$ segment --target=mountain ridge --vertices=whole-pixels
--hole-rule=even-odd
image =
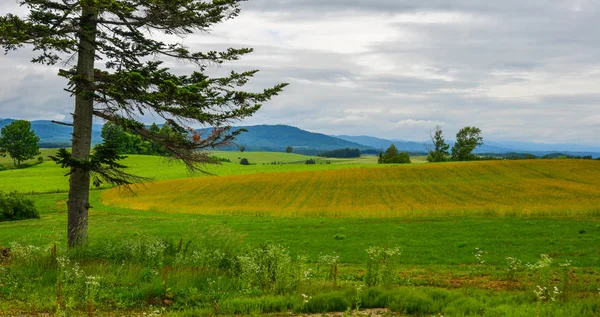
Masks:
[[[289,146],[293,147],[295,153],[316,154],[326,151],[343,148],[357,148],[363,151],[375,152],[381,149],[384,150],[393,143],[401,151],[412,153],[427,153],[427,142],[410,141],[397,139],[387,139],[363,135],[356,136],[344,135],[328,135],[304,130],[293,126],[280,124],[272,125],[263,124],[250,126],[237,126],[232,129],[247,129],[249,132],[242,133],[236,140],[234,145],[224,148],[224,150],[238,150],[237,145],[242,145],[249,151],[274,151],[279,152],[284,151]],[[514,141],[500,141],[484,140],[484,145],[474,152],[481,154],[529,153],[540,156],[553,153],[562,153],[570,155],[591,155],[595,157],[600,157],[600,147],[571,144],[550,144]],[[45,147],[70,147],[71,137],[72,128],[67,126],[59,125],[47,120],[37,120],[31,121],[33,130],[40,138],[40,146]],[[102,124],[93,124],[93,138],[92,143],[96,144],[102,141],[101,134]],[[0,128],[14,121],[13,119],[0,118]],[[197,130],[209,134],[210,128]],[[454,141],[447,141],[451,146]]]
[[[474,153],[481,154],[532,154],[538,156],[560,153],[565,155],[582,156],[590,155],[595,158],[600,156],[600,147],[588,146],[573,144],[550,144],[527,142],[508,142],[490,141],[484,139],[484,145],[474,150]],[[336,135],[336,137],[346,140],[352,141],[380,149],[384,149],[393,144],[401,151],[405,151],[411,153],[426,153],[428,142],[422,142],[393,139],[386,139],[362,135],[358,136]],[[446,140],[451,147],[456,142],[452,140]],[[511,146],[513,143],[526,145],[521,147]]]
[[[232,128],[249,130],[236,137],[235,144],[243,146],[250,151],[284,151],[290,145],[296,153],[315,154],[325,151],[342,148],[357,148],[361,150],[368,150],[373,148],[358,143],[344,140],[324,134],[307,131],[299,128],[287,125],[256,125],[252,126],[237,126]],[[209,128],[198,130],[206,133],[212,130]],[[236,145],[224,148],[232,150],[237,149]]]

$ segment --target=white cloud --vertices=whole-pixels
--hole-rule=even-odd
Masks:
[[[408,128],[417,127],[426,127],[428,128],[433,127],[437,125],[441,125],[445,124],[443,122],[428,120],[427,120],[426,120],[404,119],[397,122],[397,126],[402,127],[410,127]]]

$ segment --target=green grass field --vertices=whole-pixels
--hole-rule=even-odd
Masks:
[[[25,193],[45,193],[62,192],[68,190],[68,179],[64,176],[66,172],[53,162],[48,160],[41,164],[22,169],[12,169],[4,171],[0,175],[0,191],[17,191]],[[129,167],[127,171],[134,174],[151,178],[155,180],[163,180],[207,176],[201,173],[190,174],[182,163],[161,157],[137,155],[129,155],[122,163]],[[343,164],[318,164],[314,165],[296,164],[266,165],[260,164],[244,166],[237,163],[224,163],[220,165],[205,165],[205,172],[220,176],[285,171],[331,169],[347,168]],[[262,158],[265,163],[270,160],[276,159],[281,162],[288,163],[297,161],[300,156],[281,153],[267,154],[254,152],[252,158]],[[227,154],[222,156],[228,156],[234,159],[235,155],[225,152],[217,152],[213,155]],[[307,159],[310,157],[302,157]]]
[[[89,229],[90,246],[79,253],[66,253],[66,225],[67,177],[52,161],[27,168],[0,172],[0,190],[40,193],[31,195],[41,213],[41,219],[0,223],[0,246],[33,246],[19,249],[12,264],[0,261],[0,316],[41,313],[85,315],[92,297],[94,315],[149,314],[183,316],[235,315],[340,312],[349,308],[386,308],[389,314],[424,316],[598,316],[600,277],[600,218],[592,212],[574,215],[552,213],[553,217],[523,214],[462,216],[369,218],[293,217],[207,215],[191,213],[166,213],[158,207],[136,210],[103,204],[104,197],[111,189],[92,190]],[[380,172],[390,172],[404,187],[403,196],[416,201],[425,199],[418,189],[428,183],[439,182],[467,202],[483,198],[501,201],[517,209],[527,200],[512,199],[507,193],[521,193],[537,204],[572,210],[592,209],[597,198],[599,162],[555,160],[547,161],[485,162],[384,167],[373,164],[372,156],[356,161],[332,160],[331,164],[301,165],[307,157],[283,153],[219,152],[214,155],[235,160],[244,156],[257,165],[244,166],[234,163],[206,167],[214,176],[188,175],[184,166],[157,157],[131,156],[126,161],[132,172],[160,180],[177,180],[210,184],[210,204],[228,205],[228,189],[220,187],[233,179],[261,186],[274,182],[273,177],[294,181],[313,175],[322,180],[345,176],[345,190],[381,178]],[[249,259],[253,251],[265,246],[281,245],[289,251],[290,263],[284,253],[273,251],[278,277],[267,285],[298,284],[297,288],[287,290],[245,283],[256,277],[226,259]],[[398,259],[369,263],[366,251],[369,247],[395,248],[403,249]],[[51,248],[57,243],[57,253],[79,263],[82,273],[68,275],[53,259]],[[373,286],[365,285],[375,264],[393,267],[392,277]],[[561,288],[562,293],[556,302],[535,299],[536,285]],[[187,189],[172,202],[190,201],[199,206],[206,206],[201,191]],[[335,284],[323,255],[339,256]],[[526,268],[525,263],[534,263],[547,253],[554,262],[547,268]],[[320,190],[307,186],[313,193],[302,199],[304,205],[312,204],[310,197],[328,200],[319,194],[334,186],[330,183]],[[84,276],[98,276],[100,289],[91,289]],[[522,264],[511,272],[506,257],[518,258]],[[479,187],[488,188],[476,195],[468,196]],[[354,174],[362,175],[361,181],[353,185]],[[292,188],[284,187],[288,195],[297,195]],[[275,204],[281,194],[269,194]],[[151,253],[158,244],[165,251]],[[270,165],[274,160],[291,164]],[[144,189],[139,189],[139,199],[144,199]],[[312,297],[307,304],[302,294]],[[558,265],[571,260],[569,267]],[[514,183],[525,186],[514,189]],[[377,274],[387,276],[384,269]]]
[[[4,167],[4,168],[11,169],[16,168],[12,159],[8,156],[4,157],[0,156],[0,165]],[[48,161],[50,160],[49,156],[55,155],[57,151],[56,149],[40,149],[40,153],[39,157],[42,157],[44,161]],[[38,161],[37,156],[36,158],[22,162],[20,163],[24,166],[32,165],[37,163]]]

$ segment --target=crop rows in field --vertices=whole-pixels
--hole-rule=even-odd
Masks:
[[[600,216],[600,162],[577,160],[538,160],[534,161],[496,161],[465,163],[431,164],[416,166],[388,166],[380,168],[362,168],[320,171],[288,172],[174,180],[151,183],[136,188],[134,194],[114,188],[103,195],[103,202],[108,205],[141,210],[177,213],[282,216],[289,217],[316,216],[335,217],[379,217],[455,215],[492,216]]]

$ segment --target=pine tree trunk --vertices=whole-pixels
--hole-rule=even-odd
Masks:
[[[93,110],[93,93],[95,50],[95,45],[97,25],[97,11],[92,1],[85,1],[82,7],[82,16],[80,24],[79,46],[77,69],[77,77],[74,79],[77,83],[75,110],[73,118],[72,152],[73,158],[83,163],[89,161],[91,145]],[[90,181],[90,171],[84,166],[72,167],[70,178],[70,185],[68,205],[68,247],[75,247],[86,242],[87,237]]]

